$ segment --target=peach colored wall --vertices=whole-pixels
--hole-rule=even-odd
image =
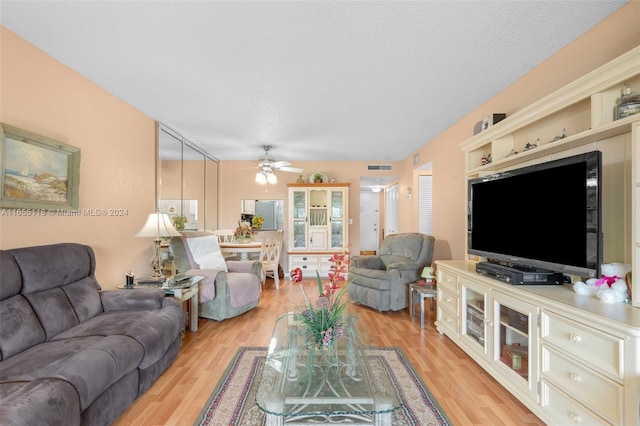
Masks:
[[[0,27],[0,85],[0,121],[10,124],[81,149],[79,209],[126,209],[126,216],[93,217],[89,216],[0,217],[0,248],[4,249],[61,242],[78,242],[92,246],[96,254],[96,275],[103,288],[113,288],[124,280],[125,273],[130,269],[137,275],[149,274],[148,260],[151,256],[151,240],[134,237],[149,213],[154,210],[155,175],[155,125],[154,121],[52,58],[6,29]]]

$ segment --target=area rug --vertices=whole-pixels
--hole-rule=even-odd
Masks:
[[[255,395],[260,379],[260,374],[266,359],[267,347],[240,347],[229,366],[213,392],[195,424],[203,426],[235,425],[250,426],[261,426],[265,424],[265,414],[256,406]],[[378,357],[382,365],[386,368],[399,392],[403,406],[392,414],[392,426],[417,425],[451,425],[449,421],[400,348],[390,347],[370,347],[365,349],[367,356]]]

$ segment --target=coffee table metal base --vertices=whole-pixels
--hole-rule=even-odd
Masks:
[[[267,404],[266,422],[266,426],[273,426],[317,424],[340,424],[344,423],[349,424],[383,426],[391,426],[391,412],[384,412],[393,408],[392,402],[388,399],[382,398],[374,400],[366,398],[285,398],[282,394],[274,393],[271,399]],[[276,412],[284,412],[284,408],[285,404],[312,404],[316,405],[355,404],[373,404],[375,411],[380,412],[376,414],[338,414],[306,415],[293,417],[289,417],[281,415],[269,414]]]

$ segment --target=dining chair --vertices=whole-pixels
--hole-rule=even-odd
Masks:
[[[217,229],[219,230],[214,230],[213,232],[218,238],[218,242],[221,243],[229,243],[234,241],[234,230],[232,229]]]
[[[217,236],[219,243],[230,243],[234,242],[234,229],[219,229],[213,231],[213,234]],[[240,258],[237,254],[230,253],[232,254],[225,254],[224,256],[226,260],[230,260]]]
[[[261,231],[256,235],[256,240],[261,242],[261,247],[259,261],[262,263],[263,273],[261,289],[262,290],[266,281],[266,276],[272,276],[274,280],[276,290],[279,290],[279,263],[283,241],[283,231]]]

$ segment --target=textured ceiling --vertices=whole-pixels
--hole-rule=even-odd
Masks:
[[[0,1],[1,24],[144,113],[176,130],[220,160],[251,160],[262,156],[262,144],[274,145],[271,154],[276,160],[321,161],[349,160],[388,161],[404,159],[447,128],[626,3],[622,1],[335,1],[260,1],[256,2],[168,1]]]

